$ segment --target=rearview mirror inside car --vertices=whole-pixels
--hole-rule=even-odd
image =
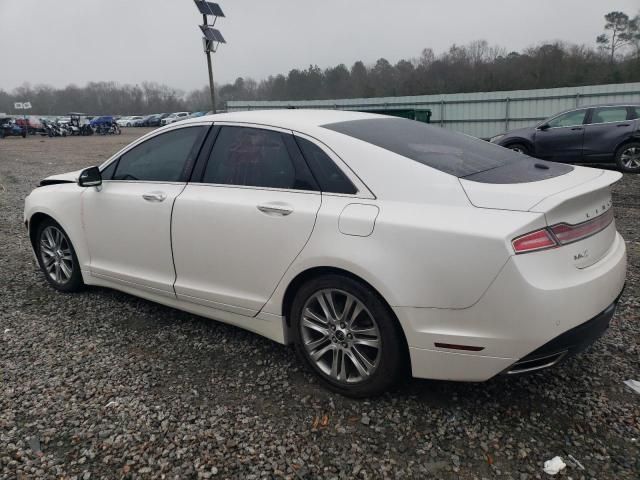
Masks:
[[[102,180],[101,173],[98,167],[94,166],[86,169],[81,172],[78,179],[78,185],[82,187],[98,186],[102,184]]]

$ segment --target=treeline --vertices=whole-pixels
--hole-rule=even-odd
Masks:
[[[429,48],[424,49],[419,57],[401,60],[394,64],[383,58],[369,66],[358,60],[350,68],[342,64],[324,70],[315,65],[302,69],[293,69],[286,75],[271,76],[259,82],[249,78],[238,78],[235,82],[217,86],[217,107],[223,110],[228,100],[293,100],[416,95],[545,88],[640,81],[640,17],[631,18],[620,12],[612,12],[605,16],[605,33],[597,37],[597,48],[559,42],[547,43],[517,52],[509,52],[503,48],[489,45],[486,41],[476,41],[464,46],[454,45],[446,52],[437,55]],[[13,102],[30,101],[37,115],[60,114],[74,111],[107,114],[139,114],[185,110],[210,110],[208,86],[191,92],[185,92],[152,82],[146,82],[139,86],[123,85],[113,82],[92,82],[83,87],[72,85],[59,89],[44,85],[25,84],[10,93],[0,90],[0,112],[13,112]]]
[[[341,65],[323,70],[314,65],[303,70],[293,69],[286,75],[271,76],[260,82],[239,78],[232,84],[225,85],[219,88],[220,100],[290,100],[417,95],[562,87],[596,84],[640,81],[640,58],[635,56],[620,57],[612,60],[601,51],[582,46],[559,43],[546,44],[517,52],[506,53],[502,48],[489,46],[486,41],[477,41],[464,46],[453,45],[446,53],[436,56],[431,49],[425,49],[419,58],[398,61],[395,65],[382,58],[372,65],[368,66],[359,61],[348,67]]]
[[[91,114],[138,114],[179,111],[185,109],[185,100],[183,92],[166,86],[151,82],[144,82],[140,86],[124,85],[113,82],[91,82],[83,87],[72,85],[59,89],[44,85],[31,86],[28,82],[9,93],[0,90],[0,112],[14,113],[13,106],[14,102],[30,101],[34,110],[27,112],[42,115],[58,115],[73,112],[79,112]]]

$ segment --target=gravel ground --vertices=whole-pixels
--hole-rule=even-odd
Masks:
[[[545,478],[543,462],[559,454],[569,466],[554,478],[593,479],[640,479],[640,396],[622,384],[625,379],[640,379],[640,176],[626,176],[615,188],[614,202],[618,227],[627,241],[630,264],[626,291],[608,333],[588,351],[556,369],[526,377],[500,378],[481,384],[469,384],[413,380],[392,393],[367,401],[354,401],[325,391],[299,364],[292,350],[247,332],[106,289],[90,288],[80,294],[64,295],[49,288],[33,261],[22,223],[23,199],[41,177],[97,164],[142,133],[142,129],[130,129],[118,137],[58,138],[13,138],[0,140],[0,255],[2,261],[0,307],[0,478],[292,478],[355,478],[524,479]],[[568,460],[570,453],[585,469]]]

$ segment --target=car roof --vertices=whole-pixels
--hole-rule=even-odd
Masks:
[[[381,115],[359,112],[338,110],[312,109],[275,109],[273,110],[259,110],[232,112],[211,115],[207,115],[182,121],[181,124],[185,124],[190,122],[197,123],[204,121],[223,122],[252,123],[272,126],[294,130],[305,127],[316,127],[332,123],[372,118],[378,118],[382,117]]]
[[[562,114],[571,112],[579,110],[583,110],[595,108],[612,107],[635,107],[640,108],[640,104],[636,103],[624,102],[620,102],[616,103],[595,104],[587,105],[582,105],[561,111],[555,113],[546,118],[552,118],[558,116]]]

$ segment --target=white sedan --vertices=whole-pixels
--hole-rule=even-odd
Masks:
[[[51,286],[66,293],[90,284],[109,287],[193,313],[239,326],[284,344],[294,344],[299,355],[327,386],[345,395],[366,396],[384,392],[407,374],[422,378],[476,381],[547,368],[590,344],[606,330],[625,282],[626,250],[613,218],[610,186],[621,177],[619,173],[536,160],[480,140],[410,120],[362,113],[334,111],[277,110],[230,113],[196,118],[155,130],[115,154],[101,166],[47,178],[26,199],[24,219],[38,263]]]

